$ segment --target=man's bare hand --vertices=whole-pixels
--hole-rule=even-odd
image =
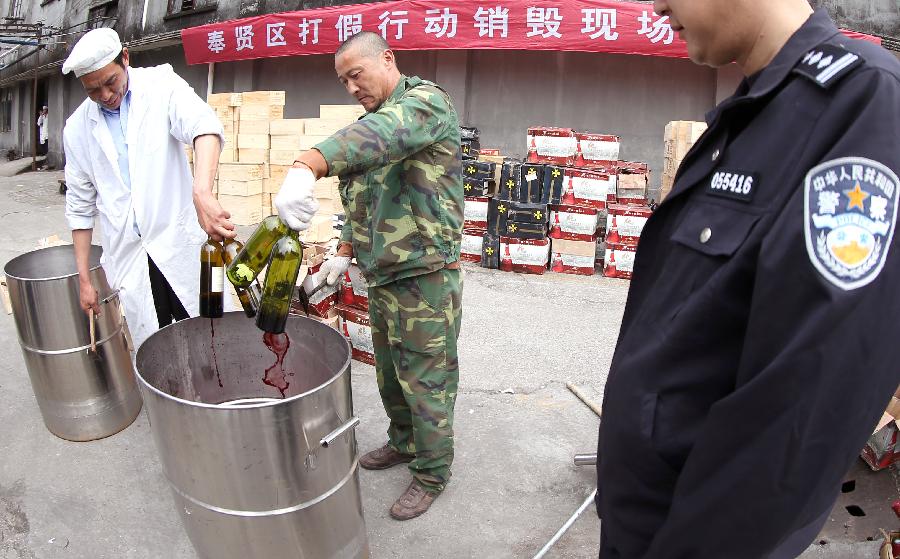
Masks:
[[[92,308],[94,314],[98,316],[100,315],[99,297],[97,291],[89,281],[85,282],[79,282],[80,286],[80,305],[83,311],[90,315]]]
[[[211,239],[222,242],[225,238],[233,239],[236,235],[234,224],[230,220],[230,213],[223,209],[217,199],[210,193],[201,193],[199,194],[195,192],[193,198],[198,218],[198,222]]]

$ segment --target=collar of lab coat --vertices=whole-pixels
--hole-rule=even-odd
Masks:
[[[141,123],[150,105],[147,101],[151,85],[141,68],[128,68],[128,91],[130,95],[126,144],[135,145],[139,139]],[[91,102],[88,107],[88,116],[91,122],[92,134],[121,181],[118,164],[118,157],[112,137],[98,104]]]

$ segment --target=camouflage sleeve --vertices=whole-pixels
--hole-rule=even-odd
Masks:
[[[433,87],[419,86],[411,89],[395,104],[385,107],[342,129],[329,138],[314,146],[327,161],[330,176],[363,172],[402,160],[442,138],[446,134],[448,125],[454,121],[451,117],[452,106],[444,93]]]
[[[346,188],[342,187],[340,191],[341,202],[345,215],[340,237],[340,243],[352,243],[352,228],[349,217],[349,201],[347,197]]]

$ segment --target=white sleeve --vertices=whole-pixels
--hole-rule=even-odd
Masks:
[[[94,218],[98,212],[96,205],[97,190],[82,167],[79,155],[84,150],[84,146],[75,146],[68,128],[64,133],[64,148],[67,156],[65,168],[66,192],[66,200],[65,217],[71,230],[82,229],[92,229],[94,225]]]
[[[212,108],[197,95],[187,82],[172,71],[169,78],[173,81],[169,103],[170,134],[183,143],[191,145],[198,136],[210,134],[218,135],[220,140],[220,150],[224,143],[224,129]]]

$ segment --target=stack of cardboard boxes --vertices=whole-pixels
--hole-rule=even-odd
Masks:
[[[232,213],[232,221],[239,225],[252,225],[273,214],[272,198],[278,191],[289,169],[298,155],[357,119],[365,113],[362,107],[355,105],[321,105],[319,117],[284,119],[285,92],[281,91],[253,91],[241,93],[222,93],[208,95],[208,102],[214,109],[224,127],[225,143],[220,160],[220,171],[215,187],[224,208]],[[319,209],[312,221],[310,228],[300,236],[307,243],[324,243],[335,237],[334,224],[335,215],[343,213],[336,178],[330,177],[318,181],[315,194],[319,202]],[[229,181],[223,188],[221,181]],[[252,166],[250,170],[243,169],[248,165]]]
[[[664,140],[664,167],[662,175],[660,200],[664,199],[672,189],[676,172],[687,153],[707,128],[706,123],[691,121],[674,121],[666,124]]]
[[[463,172],[466,201],[461,259],[479,263],[484,267],[541,275],[548,269],[562,273],[594,275],[596,265],[603,265],[606,248],[604,236],[610,214],[618,227],[619,215],[648,214],[647,197],[650,170],[646,164],[619,160],[620,139],[613,135],[589,133],[563,128],[534,127],[527,130],[528,156],[524,162],[501,158],[498,153],[478,154],[478,160],[467,160],[464,153]],[[608,275],[612,277],[630,277],[625,270],[613,268]],[[627,238],[635,246],[637,238],[629,228]],[[479,142],[476,134],[469,143]],[[475,252],[480,243],[482,253]]]

